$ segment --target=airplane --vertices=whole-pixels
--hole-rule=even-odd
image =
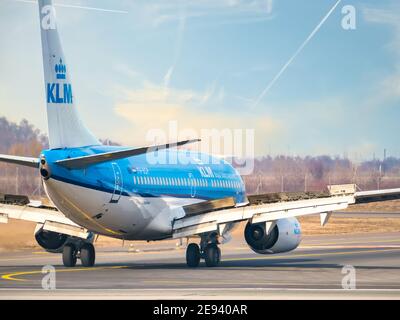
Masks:
[[[40,174],[45,192],[55,207],[47,207],[31,201],[23,204],[5,200],[0,202],[0,222],[7,223],[9,218],[36,222],[34,235],[39,245],[49,252],[62,253],[62,260],[65,267],[74,267],[79,259],[84,267],[92,267],[95,263],[95,249],[93,244],[97,234],[124,240],[139,240],[156,241],[165,239],[198,238],[200,243],[191,242],[186,249],[186,262],[189,267],[198,267],[203,258],[207,267],[216,267],[221,261],[220,243],[229,239],[229,233],[237,223],[247,222],[244,232],[245,241],[253,251],[259,254],[272,254],[291,251],[297,248],[302,239],[301,226],[296,217],[314,214],[320,214],[322,226],[326,224],[333,211],[341,210],[357,202],[378,201],[400,196],[400,189],[357,192],[354,185],[330,186],[329,192],[322,196],[309,196],[285,200],[276,195],[248,196],[242,179],[237,170],[224,159],[177,148],[200,140],[195,139],[138,148],[102,145],[83,123],[79,116],[67,61],[63,52],[57,26],[54,7],[51,0],[38,0],[49,139],[49,149],[43,150],[37,158],[9,155],[0,155],[0,161],[34,168]],[[189,164],[152,163],[148,161],[148,155],[160,154],[166,157],[178,158],[182,155],[190,159]]]

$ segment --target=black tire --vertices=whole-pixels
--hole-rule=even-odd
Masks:
[[[66,244],[63,249],[62,260],[63,258],[63,263],[65,267],[75,267],[77,261],[76,250],[74,245],[70,244]]]
[[[81,247],[80,256],[81,262],[84,267],[90,267],[94,266],[95,260],[95,251],[94,246],[90,243],[86,243]]]
[[[221,252],[217,245],[215,244],[209,244],[205,249],[204,256],[207,267],[214,267],[218,265],[220,261],[221,256]]]
[[[194,268],[199,266],[201,256],[199,247],[198,245],[194,243],[190,243],[187,248],[186,251],[186,258],[187,266],[190,267]]]

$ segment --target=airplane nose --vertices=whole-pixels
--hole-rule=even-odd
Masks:
[[[51,174],[51,172],[47,163],[46,158],[42,155],[40,159],[40,173],[43,179],[46,180],[50,178]]]

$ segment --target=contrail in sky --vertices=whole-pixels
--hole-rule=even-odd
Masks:
[[[182,48],[185,30],[186,24],[186,6],[184,3],[181,7],[180,12],[178,28],[177,40],[175,48],[174,58],[173,63],[169,69],[168,70],[164,77],[164,86],[166,89],[169,85],[172,76],[174,72],[179,59],[181,55]]]
[[[265,88],[259,96],[251,108],[255,108],[276,82],[281,76],[288,67],[314,36],[336,8],[342,0],[338,0],[335,4],[324,17],[305,40],[297,50],[280,70],[277,74]]]
[[[70,8],[74,8],[88,10],[105,12],[114,13],[122,13],[126,14],[130,12],[122,10],[107,9],[94,7],[81,6],[75,5],[73,5],[63,4],[53,3],[54,6]],[[36,4],[37,2],[38,1],[24,0],[14,0],[12,1],[26,3],[31,3]]]

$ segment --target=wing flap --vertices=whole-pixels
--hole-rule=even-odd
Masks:
[[[2,201],[0,196],[0,223],[8,223],[9,219],[14,219],[28,221],[36,223],[41,229],[64,234],[85,239],[89,237],[88,231],[84,228],[76,224],[66,217],[59,211],[53,207],[39,205],[39,202],[28,202],[30,203],[18,202],[4,201]],[[17,196],[12,196],[16,198]],[[22,197],[26,196],[18,196]]]
[[[60,212],[52,209],[31,207],[26,205],[0,204],[0,212],[5,220],[6,218],[11,219],[15,219],[29,221],[43,224],[47,221],[52,221],[69,225],[78,226]]]

